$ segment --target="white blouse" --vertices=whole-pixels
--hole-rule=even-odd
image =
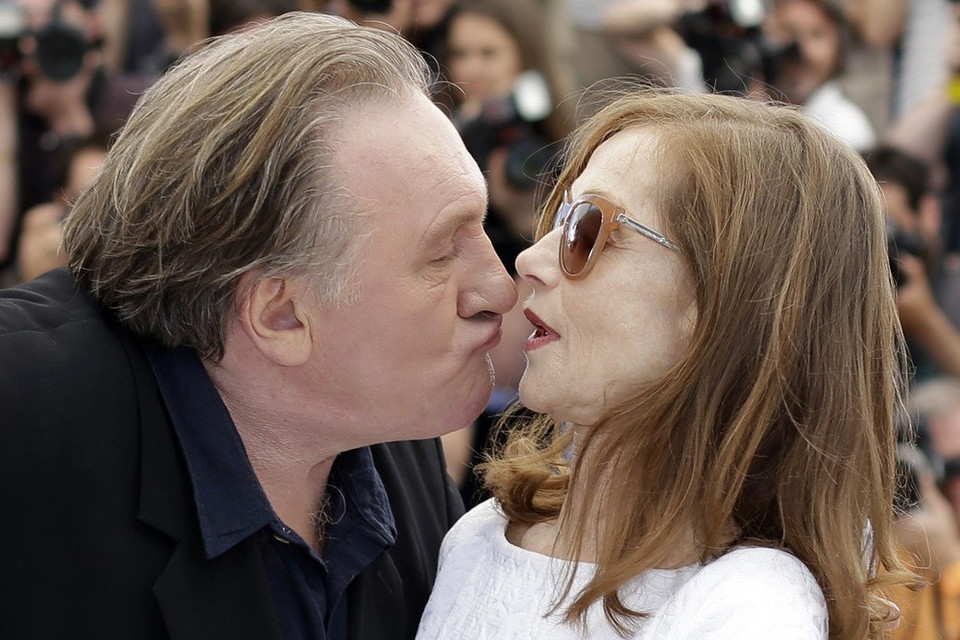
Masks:
[[[621,599],[629,608],[650,613],[640,622],[631,638],[771,640],[811,640],[828,638],[827,611],[822,591],[811,573],[799,559],[784,551],[754,547],[740,547],[705,565],[693,565],[673,570],[650,570],[636,577],[621,590]],[[468,512],[448,533],[441,548],[439,574],[418,631],[417,640],[476,640],[547,639],[552,640],[621,639],[604,617],[601,603],[595,603],[588,612],[586,633],[562,621],[562,612],[549,613],[571,563],[514,546],[505,538],[506,520],[491,499]],[[571,594],[583,587],[595,571],[595,565],[581,562]]]

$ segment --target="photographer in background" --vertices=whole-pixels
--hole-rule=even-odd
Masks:
[[[921,380],[938,373],[960,376],[960,332],[947,316],[937,301],[931,281],[940,289],[948,291],[960,287],[960,274],[943,268],[940,240],[940,209],[935,195],[929,191],[929,169],[924,162],[894,147],[882,146],[865,156],[869,168],[880,184],[886,207],[890,241],[891,267],[897,286],[897,299],[901,325],[910,346],[911,356],[916,366],[915,376]]]
[[[677,31],[678,22],[685,13],[700,10],[705,4],[704,0],[567,0],[566,5],[566,19],[570,29],[569,61],[577,88],[586,91],[585,98],[578,107],[577,120],[583,121],[601,109],[613,96],[606,88],[617,89],[637,82],[659,86],[678,87],[695,92],[704,92],[702,61],[696,51],[687,44]],[[596,85],[601,91],[591,91]]]
[[[900,474],[897,497],[900,503],[893,531],[903,551],[927,578],[928,586],[917,592],[902,590],[890,595],[902,611],[902,622],[892,635],[892,640],[960,640],[960,530],[957,519],[960,514],[960,378],[943,377],[922,383],[912,390],[909,400],[909,414],[916,423],[916,445],[905,442],[898,447],[898,470]]]
[[[870,122],[863,110],[844,95],[837,80],[844,68],[845,41],[849,27],[843,9],[833,0],[774,0],[772,10],[768,15],[763,26],[765,37],[783,50],[793,54],[783,56],[779,63],[775,77],[761,80],[772,87],[772,97],[799,106],[802,111],[859,151],[867,151],[876,144],[876,135]]]
[[[91,183],[102,165],[106,156],[108,144],[106,140],[92,138],[74,146],[65,152],[57,183],[60,193],[55,200],[34,206],[24,214],[17,250],[17,272],[22,281],[27,281],[55,268],[66,265],[66,257],[62,249],[62,224],[73,203],[86,186]]]
[[[457,0],[322,0],[320,4],[324,12],[341,16],[362,25],[399,33],[423,54],[432,71],[440,80],[433,89],[433,100],[447,112],[456,101],[454,88],[449,82],[447,44],[450,21],[457,4]],[[530,24],[530,28],[540,28]]]
[[[897,286],[898,308],[904,333],[908,341],[917,379],[921,380],[940,373],[960,376],[960,332],[938,303],[934,290],[951,291],[960,285],[960,274],[944,267],[940,234],[940,206],[935,194],[929,189],[929,168],[923,161],[893,146],[884,145],[865,155],[868,166],[880,185],[884,198],[888,220],[891,267]]]
[[[490,201],[488,231],[492,236],[502,232],[528,239],[532,237],[538,185],[550,170],[550,162],[572,126],[569,102],[563,100],[556,75],[546,49],[542,15],[536,0],[468,0],[457,5],[451,18],[447,44],[451,79],[459,90],[452,117],[469,151],[488,177]]]
[[[101,70],[99,22],[92,2],[73,0],[0,0],[1,21],[0,50],[0,153],[0,272],[6,272],[0,279],[7,284],[19,279],[12,268],[23,213],[35,205],[53,200],[58,196],[55,176],[58,159],[62,150],[76,141],[90,137],[98,127],[97,110],[105,91],[105,77]]]
[[[751,90],[750,79],[760,73],[765,79],[775,76],[775,67],[782,52],[768,41],[761,27],[767,13],[766,3],[761,0],[711,0],[698,10],[690,10],[680,16],[678,30],[683,39],[697,52],[702,62],[703,81],[712,92],[740,95],[745,95]]]

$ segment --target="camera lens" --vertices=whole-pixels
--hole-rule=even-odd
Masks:
[[[88,49],[88,45],[82,33],[77,29],[66,23],[54,21],[36,34],[37,46],[37,62],[43,74],[51,80],[62,82],[70,79],[77,75],[83,66],[84,57]]]

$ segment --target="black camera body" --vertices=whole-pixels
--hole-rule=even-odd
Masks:
[[[0,75],[9,75],[17,70],[23,58],[21,43],[24,38],[32,37],[36,44],[34,56],[42,74],[51,80],[64,83],[76,76],[82,70],[85,55],[93,46],[81,30],[65,21],[62,17],[59,0],[54,4],[52,19],[38,31],[31,31],[28,27],[24,8],[7,0],[0,0]]]
[[[892,222],[887,223],[887,246],[890,266],[892,275],[897,288],[901,287],[906,282],[906,278],[900,266],[900,258],[904,255],[909,255],[922,260],[926,259],[926,248],[923,242],[916,234],[909,232]]]
[[[549,170],[551,158],[548,146],[549,142],[538,130],[538,125],[544,121],[552,109],[552,103],[547,86],[541,75],[535,72],[525,72],[518,80],[511,94],[485,101],[477,117],[467,121],[454,120],[465,145],[482,170],[487,170],[490,155],[497,149],[506,148],[505,174],[510,185],[519,190],[529,190],[536,187],[539,177]]]
[[[348,3],[354,8],[364,13],[387,14],[392,8],[392,0],[348,0]]]
[[[687,43],[700,54],[703,64],[703,73],[706,83],[717,93],[743,95],[748,92],[750,81],[756,79],[769,86],[775,86],[780,75],[780,69],[786,63],[800,59],[801,51],[795,42],[781,44],[772,42],[765,36],[761,27],[766,14],[766,6],[762,0],[711,0],[703,10],[685,14],[681,17],[679,29]]]

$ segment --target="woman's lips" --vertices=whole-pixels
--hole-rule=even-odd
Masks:
[[[546,345],[559,339],[560,335],[546,324],[534,313],[528,309],[524,309],[524,314],[530,323],[534,326],[535,330],[533,334],[527,338],[524,347],[525,352],[529,352]]]

